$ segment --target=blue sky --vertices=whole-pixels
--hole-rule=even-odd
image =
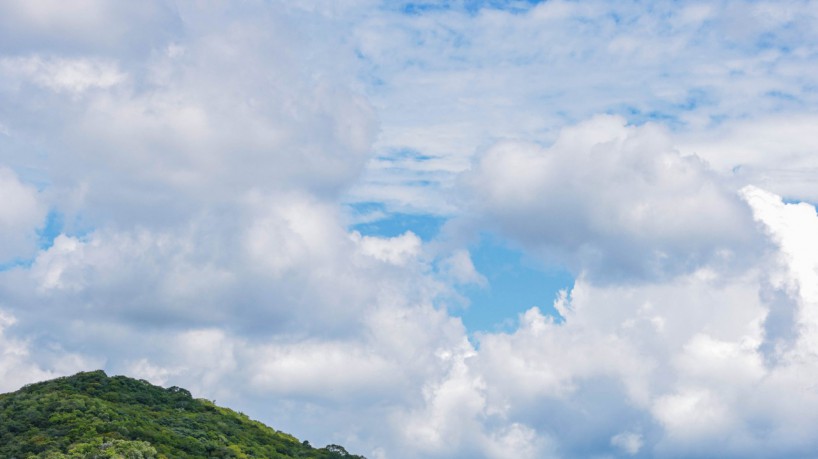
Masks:
[[[813,1],[626,2],[520,1],[385,2],[374,0],[206,4],[152,0],[134,3],[83,0],[81,8],[53,0],[0,2],[0,390],[93,368],[190,389],[318,445],[334,442],[371,458],[806,457],[817,453],[818,398],[804,381],[818,381],[818,256],[817,175],[818,73],[818,9]]]
[[[573,276],[569,271],[557,265],[551,265],[527,256],[522,249],[511,246],[509,242],[489,233],[479,236],[469,249],[476,270],[486,277],[487,283],[461,287],[460,292],[467,300],[464,304],[453,305],[450,312],[461,319],[469,332],[505,330],[514,326],[519,314],[532,307],[536,306],[557,319],[561,318],[552,305],[560,290],[570,290],[573,284]],[[354,206],[355,212],[363,216],[378,215],[382,218],[352,225],[351,229],[367,236],[396,237],[410,231],[426,242],[434,241],[439,235],[447,219],[439,216],[390,213],[382,205],[375,203],[364,203]]]
[[[551,315],[558,320],[563,319],[552,306],[561,290],[569,291],[573,285],[574,278],[570,272],[558,266],[549,266],[538,260],[529,257],[522,251],[509,246],[491,235],[484,235],[477,244],[470,249],[475,268],[487,278],[487,285],[468,288],[464,294],[469,298],[469,305],[459,314],[468,330],[473,331],[492,331],[513,329],[520,314],[532,307],[538,307],[543,313]]]

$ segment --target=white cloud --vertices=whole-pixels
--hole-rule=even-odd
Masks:
[[[224,4],[81,2],[84,10],[53,1],[0,3],[0,150],[2,253],[34,260],[0,273],[0,379],[4,388],[96,366],[182,387],[249,413],[316,444],[334,442],[373,457],[588,457],[621,454],[640,456],[807,456],[814,452],[818,407],[816,349],[816,215],[813,206],[789,204],[758,188],[739,189],[750,182],[788,198],[812,199],[814,101],[815,10],[810,3],[655,4],[649,12],[636,3],[598,4],[549,1],[511,12],[488,6],[470,13],[463,2],[411,16],[370,0],[343,5],[322,1]],[[470,334],[449,312],[465,285],[487,285],[466,250],[470,235],[492,229],[548,262],[566,263],[577,272],[576,284],[556,301],[557,319],[530,308],[511,332]],[[339,203],[354,200],[458,218],[442,230],[444,240],[425,242],[413,231],[389,238],[349,231]],[[62,214],[65,226],[49,248],[37,251],[36,233],[50,208]]]
[[[48,359],[38,359],[31,355],[35,353],[31,348],[31,344],[28,340],[15,338],[8,330],[17,323],[16,317],[0,308],[0,392],[4,392],[16,390],[22,385],[82,371],[99,364],[99,361],[88,359],[79,354],[67,352],[60,348],[52,349]]]
[[[486,277],[479,273],[473,263],[469,251],[460,249],[456,251],[438,263],[438,268],[442,276],[447,277],[452,282],[456,284],[474,284],[485,288],[488,284]]]
[[[720,399],[706,390],[694,390],[661,397],[655,403],[654,414],[670,433],[677,441],[694,443],[699,441],[723,437],[730,427],[733,420],[729,418],[729,412]]]
[[[146,358],[142,358],[132,362],[126,367],[127,369],[125,374],[131,377],[139,379],[144,379],[154,384],[164,386],[168,386],[169,375],[170,376],[178,372],[165,368],[161,367],[152,363]]]
[[[302,342],[283,345],[269,345],[257,350],[258,367],[255,371],[251,383],[256,389],[268,394],[285,394],[289,397],[300,397],[338,399],[344,399],[349,397],[368,398],[375,394],[382,393],[389,387],[403,387],[400,377],[404,370],[387,356],[379,355],[374,348],[366,347],[343,342],[322,341],[324,342]],[[326,381],[332,381],[331,387],[327,387]]]
[[[0,375],[3,382],[0,390],[6,391],[15,390],[21,385],[35,381],[46,379],[51,376],[50,372],[43,370],[32,364],[27,360],[29,353],[27,343],[11,339],[5,336],[5,332],[7,328],[14,325],[16,321],[14,317],[4,311],[0,311],[0,350]]]
[[[660,458],[679,454],[742,457],[760,451],[782,455],[812,450],[815,446],[802,429],[803,423],[812,423],[811,408],[815,398],[812,377],[818,366],[813,349],[811,318],[816,305],[811,297],[812,279],[818,272],[812,239],[807,236],[818,221],[814,207],[803,204],[785,204],[775,196],[757,189],[748,189],[743,192],[757,219],[768,231],[777,248],[745,274],[738,276],[709,268],[657,283],[601,286],[580,278],[569,295],[559,300],[556,307],[566,320],[558,324],[533,308],[520,317],[520,327],[510,334],[480,334],[478,351],[468,366],[480,383],[486,410],[496,409],[509,422],[524,422],[540,434],[560,439],[560,447],[570,458],[604,453],[611,444],[629,455],[645,451]],[[785,354],[772,361],[765,358],[762,346],[767,339],[764,320],[778,304],[765,302],[758,294],[771,284],[798,303],[798,340]],[[803,401],[804,406],[777,405],[783,392]]]
[[[626,126],[624,118],[601,116],[563,130],[553,145],[546,148],[531,143],[504,142],[490,148],[478,158],[472,171],[465,175],[465,183],[474,196],[474,207],[487,223],[545,256],[588,271],[594,278],[652,277],[689,271],[709,262],[732,263],[734,258],[750,255],[755,241],[750,214],[737,195],[723,185],[701,160],[694,156],[682,156],[674,150],[669,135],[657,125]]]
[[[622,432],[611,437],[611,444],[619,448],[626,453],[633,456],[639,452],[643,445],[642,437],[640,434],[631,432]]]
[[[401,235],[390,238],[383,238],[368,236],[362,236],[358,233],[353,233],[353,238],[361,247],[362,253],[382,261],[398,265],[404,264],[409,260],[415,258],[419,255],[421,246],[421,241],[419,237],[410,231]]]
[[[421,409],[413,411],[400,418],[399,424],[403,426],[403,434],[408,447],[415,449],[429,457],[471,457],[504,458],[509,457],[534,458],[550,457],[553,453],[551,442],[539,435],[531,428],[521,423],[508,423],[500,417],[500,422],[491,422],[500,414],[488,404],[486,397],[486,383],[479,374],[473,374],[467,362],[476,354],[468,348],[443,357],[451,362],[450,370],[440,381],[426,383],[423,393],[425,403]]]
[[[23,183],[13,171],[0,165],[0,262],[7,262],[15,258],[27,258],[36,251],[37,239],[36,229],[44,225],[47,208],[41,195],[33,186]]]
[[[348,59],[339,56],[353,56],[348,44],[343,53],[332,43],[317,40],[296,25],[302,11],[285,8],[275,14],[258,3],[241,7],[190,8],[181,6],[177,13],[186,15],[188,28],[152,52],[133,55],[121,51],[111,58],[89,52],[72,58],[44,50],[2,57],[0,93],[7,107],[17,107],[0,113],[0,120],[14,136],[9,148],[11,165],[36,169],[62,211],[69,211],[66,222],[81,220],[91,227],[112,224],[149,227],[178,225],[195,216],[227,207],[250,193],[305,192],[332,199],[351,184],[362,170],[376,129],[372,109],[356,88]],[[316,17],[328,36],[342,34],[338,19]],[[236,28],[220,21],[228,12],[245,25]],[[34,100],[42,100],[53,107],[45,117]],[[128,11],[104,2],[105,10]],[[64,99],[52,91],[75,95]]]
[[[7,78],[17,76],[22,77],[42,86],[57,92],[67,92],[75,94],[80,94],[87,90],[96,88],[107,89],[122,83],[127,79],[126,75],[119,70],[115,63],[101,60],[86,59],[45,58],[38,56],[23,58],[7,58],[0,60],[0,69]]]
[[[753,432],[742,427],[748,422],[766,422],[776,427],[772,449],[785,452],[812,445],[804,430],[787,428],[790,419],[812,420],[798,405],[773,403],[770,393],[798,393],[810,400],[799,374],[816,372],[802,345],[771,370],[758,349],[766,338],[763,323],[770,307],[758,295],[765,278],[781,279],[772,283],[809,310],[809,288],[799,288],[815,271],[809,230],[818,218],[812,206],[785,204],[769,193],[751,189],[743,193],[781,251],[769,255],[780,262],[739,273],[721,270],[719,263],[659,282],[602,286],[582,277],[557,306],[565,321],[558,323],[532,308],[512,333],[481,334],[472,348],[459,321],[430,305],[447,290],[433,275],[436,255],[412,234],[389,238],[364,237],[344,230],[339,209],[303,195],[252,195],[233,210],[233,226],[204,218],[172,232],[98,230],[81,238],[60,235],[50,249],[41,252],[30,271],[16,269],[5,277],[3,290],[24,323],[43,327],[70,312],[72,319],[29,348],[24,364],[36,369],[52,358],[42,352],[49,342],[76,342],[78,333],[121,361],[110,366],[161,383],[183,386],[257,415],[275,412],[282,428],[328,442],[335,441],[395,457],[535,457],[599,455],[613,447],[629,452],[703,451],[704,446],[728,437],[723,452],[738,455],[758,447]],[[465,270],[467,254],[459,252],[441,257],[440,274],[454,278],[459,271],[445,271],[446,259]],[[311,407],[325,422],[312,426],[292,413],[296,406]],[[81,357],[85,364],[105,359],[101,354]],[[639,431],[640,449],[633,437],[616,436]],[[349,423],[349,418],[380,419],[377,425],[364,420]],[[129,338],[144,343],[138,348],[128,347]]]
[[[85,245],[76,238],[68,237],[61,234],[56,237],[50,249],[40,254],[32,267],[32,274],[38,281],[39,290],[44,291],[55,289],[60,290],[80,290],[86,285],[81,273],[71,272],[76,264],[82,260]]]
[[[462,2],[416,15],[371,14],[355,28],[361,52],[369,65],[372,101],[379,109],[384,126],[375,147],[379,153],[356,190],[386,202],[398,209],[420,209],[448,216],[457,205],[449,193],[458,173],[466,169],[474,152],[505,138],[549,143],[563,127],[600,113],[618,113],[637,123],[655,120],[686,134],[740,120],[751,122],[770,114],[808,113],[816,100],[809,75],[816,73],[816,14],[810,2],[688,2],[683,5],[655,1],[649,11],[637,2],[583,4],[548,0],[518,13],[488,6],[469,15]],[[401,161],[400,152],[409,149],[434,159],[430,162]],[[430,199],[430,190],[439,191],[437,200]]]
[[[818,202],[818,195],[813,184],[818,176],[818,142],[811,134],[811,130],[818,120],[812,113],[786,113],[729,122],[715,128],[680,136],[678,141],[680,151],[686,154],[695,154],[706,160],[715,170],[739,186],[751,184],[790,199]]]
[[[755,187],[748,187],[742,190],[746,200],[752,205],[756,219],[762,222],[769,235],[781,249],[777,258],[779,272],[771,276],[773,286],[786,291],[792,297],[797,299],[796,325],[798,329],[799,347],[803,352],[812,353],[818,351],[818,288],[818,245],[815,241],[815,235],[818,230],[818,218],[815,207],[804,203],[796,204],[784,204],[780,197]]]

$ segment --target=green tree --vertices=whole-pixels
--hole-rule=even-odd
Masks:
[[[229,409],[217,406],[211,401],[193,398],[187,390],[175,386],[167,389],[151,385],[146,381],[119,376],[109,377],[102,371],[94,371],[27,386],[12,394],[0,394],[0,458],[31,459],[83,459],[100,458],[135,459],[254,458],[361,459],[337,445],[317,448]]]

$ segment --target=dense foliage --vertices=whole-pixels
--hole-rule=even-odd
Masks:
[[[348,454],[341,446],[333,445],[316,449],[290,435],[277,431],[234,411],[219,407],[206,400],[192,398],[187,390],[176,387],[166,389],[152,385],[146,381],[119,376],[109,377],[102,371],[93,371],[26,386],[17,392],[0,395],[0,458],[17,459],[84,459],[107,458],[137,459],[216,458],[263,458],[364,459],[360,456]]]

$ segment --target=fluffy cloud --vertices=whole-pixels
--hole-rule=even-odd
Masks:
[[[750,147],[750,151],[764,152],[758,142],[760,119],[775,113],[788,125],[791,118],[809,118],[817,100],[809,76],[816,73],[816,12],[811,2],[694,2],[681,5],[671,2],[654,2],[649,11],[637,1],[591,3],[550,1],[533,4],[522,2],[446,2],[445,6],[426,4],[422,14],[372,14],[355,29],[373,81],[371,96],[383,119],[383,131],[375,146],[379,155],[356,190],[367,197],[376,196],[396,208],[420,210],[449,215],[457,205],[450,192],[459,173],[468,168],[473,152],[503,139],[523,139],[551,143],[561,128],[600,113],[617,113],[635,122],[657,121],[685,134],[697,134],[704,129],[721,138],[732,120],[749,125],[730,145],[710,146],[718,150]],[[806,170],[771,159],[753,178],[768,178],[767,167],[791,172],[775,182],[787,188],[792,173],[807,174]],[[794,138],[811,138],[799,127],[797,136],[781,135],[786,145]],[[798,178],[800,191],[810,193],[808,177]],[[413,158],[405,158],[406,150],[420,153]]]
[[[100,361],[86,358],[80,354],[66,351],[60,347],[56,346],[43,353],[38,359],[32,359],[32,353],[31,344],[28,340],[16,338],[7,331],[17,323],[17,318],[0,308],[0,382],[0,391],[6,392],[16,390],[22,385],[84,370],[99,365]]]
[[[446,359],[451,360],[450,370],[440,381],[427,383],[424,387],[424,408],[409,413],[400,423],[405,426],[403,432],[407,443],[423,455],[430,457],[473,457],[500,458],[506,457],[537,458],[548,457],[553,454],[553,444],[546,437],[538,435],[532,428],[520,423],[496,422],[497,413],[487,402],[485,394],[486,385],[481,375],[472,373],[466,362],[475,355],[473,351],[462,352],[445,355]]]
[[[784,113],[756,118],[732,121],[711,129],[686,134],[679,139],[679,150],[687,154],[695,154],[703,158],[715,169],[739,186],[751,184],[790,199],[818,202],[818,194],[813,186],[818,168],[815,153],[818,149],[818,143],[813,136],[809,135],[811,127],[817,122],[815,115],[810,113]]]
[[[5,391],[16,390],[20,385],[39,380],[48,378],[51,374],[33,365],[28,359],[29,349],[28,351],[27,343],[5,337],[5,329],[13,325],[16,321],[14,317],[7,313],[0,311],[0,346],[2,346],[2,353],[0,353],[0,375],[2,375],[3,385],[1,390]]]
[[[376,458],[661,456],[807,456],[815,451],[818,399],[810,382],[817,379],[815,208],[779,199],[812,199],[812,115],[803,113],[814,101],[815,10],[807,3],[656,4],[648,13],[637,2],[584,4],[556,1],[509,5],[457,3],[398,8],[366,2],[258,2],[212,5],[83,1],[80,9],[49,0],[0,4],[0,220],[2,260],[19,259],[0,270],[0,378],[6,391],[27,382],[96,367],[191,389],[316,443],[335,442]],[[536,257],[574,269],[577,282],[557,299],[554,317],[532,308],[507,332],[470,334],[449,311],[461,306],[468,285],[492,286],[470,260],[469,237],[492,230]],[[437,241],[405,229],[386,237],[351,230],[339,204],[351,200],[452,217]],[[53,241],[37,236],[50,210],[64,222]]]
[[[45,223],[46,207],[39,192],[33,187],[20,181],[16,174],[7,168],[0,167],[0,211],[0,263],[12,261],[16,257],[27,258],[36,250],[37,238],[36,229],[42,227]]]
[[[794,419],[811,424],[811,397],[800,376],[814,374],[809,327],[798,326],[798,338],[772,362],[764,356],[765,318],[776,305],[765,303],[759,291],[775,287],[798,304],[798,324],[807,324],[815,302],[810,289],[816,262],[808,235],[818,219],[812,206],[789,204],[756,188],[743,193],[776,247],[758,265],[741,274],[711,266],[663,281],[629,286],[597,285],[582,278],[556,305],[564,320],[558,321],[532,308],[513,332],[480,334],[476,348],[466,341],[462,324],[429,304],[442,288],[429,274],[429,259],[412,235],[368,240],[337,225],[331,206],[290,196],[281,201],[263,201],[266,213],[249,212],[263,226],[247,225],[247,242],[266,236],[293,246],[237,242],[238,261],[232,264],[189,250],[205,242],[196,231],[176,235],[148,233],[119,234],[100,232],[81,238],[61,236],[37,258],[30,271],[19,268],[6,273],[5,298],[31,327],[68,309],[75,318],[63,326],[63,334],[37,340],[39,350],[56,343],[88,342],[89,334],[108,351],[75,358],[86,364],[117,354],[106,366],[169,384],[181,384],[255,414],[275,413],[282,429],[312,433],[313,438],[344,442],[387,457],[577,457],[618,449],[627,454],[712,454],[717,443],[721,455],[744,456],[760,446],[756,425],[770,425],[764,437],[772,450],[785,454],[814,448],[806,429],[790,425]],[[52,359],[14,337],[6,338],[6,365],[30,369],[34,377],[51,376],[33,362]],[[261,280],[268,285],[250,304],[230,304],[229,299]],[[288,407],[308,406],[325,421],[311,428]],[[798,393],[803,405],[776,403],[779,393]],[[38,291],[39,310],[28,309],[23,301],[29,291]],[[378,423],[343,421],[349,417],[381,419]],[[335,303],[319,291],[328,290],[345,301]],[[230,318],[231,314],[252,316],[253,324]],[[132,340],[145,341],[139,348],[125,349]],[[279,306],[265,298],[289,298]],[[259,205],[258,197],[247,201],[252,210]],[[333,322],[344,324],[344,330],[333,330]],[[136,294],[128,299],[121,294],[128,289]]]
[[[801,238],[818,219],[812,206],[784,204],[774,195],[752,188],[742,193],[776,246],[743,273],[719,270],[717,266],[706,266],[687,274],[660,281],[635,285],[600,285],[582,279],[556,303],[563,320],[558,321],[533,308],[521,316],[519,327],[508,333],[483,333],[476,336],[477,346],[458,345],[454,339],[438,352],[439,371],[425,374],[421,399],[409,397],[395,401],[397,413],[392,415],[400,435],[392,438],[400,447],[399,457],[582,457],[612,453],[612,448],[626,455],[669,457],[673,455],[743,457],[761,452],[795,456],[816,447],[803,426],[812,424],[812,389],[794,375],[810,378],[817,366],[807,338],[813,334],[802,326],[797,343],[774,361],[765,358],[765,341],[776,338],[767,335],[765,320],[778,305],[766,302],[762,290],[776,288],[796,302],[804,315],[813,309],[809,287],[800,290],[800,280],[816,274],[810,241]],[[805,405],[778,402],[781,393],[795,394]]]
[[[595,278],[652,277],[689,271],[703,264],[714,262],[729,264],[737,257],[750,256],[756,241],[750,213],[739,197],[722,183],[698,157],[681,155],[674,150],[669,136],[657,125],[627,126],[623,118],[602,116],[563,130],[553,145],[547,148],[530,143],[504,142],[490,148],[478,158],[474,167],[464,179],[474,196],[477,212],[498,229],[544,255],[586,270]]]
[[[14,168],[35,168],[50,185],[51,198],[69,223],[81,220],[86,227],[117,223],[125,226],[177,225],[198,214],[228,208],[248,191],[303,190],[331,198],[351,184],[362,170],[376,129],[370,105],[353,88],[348,61],[335,56],[335,46],[314,39],[290,20],[304,14],[300,9],[285,9],[274,15],[260,4],[247,5],[243,8],[222,7],[181,9],[187,19],[186,28],[175,39],[153,44],[149,52],[133,56],[120,52],[111,57],[90,54],[67,58],[39,51],[2,59],[0,71],[4,76],[0,91],[5,103],[0,115],[8,135],[9,165]],[[341,34],[337,19],[317,17],[328,35]],[[214,20],[224,14],[242,22],[242,28]],[[29,150],[42,152],[34,159],[24,159]],[[101,9],[124,12],[102,1]],[[42,103],[55,108],[44,116]]]
[[[772,287],[785,291],[797,303],[793,326],[797,331],[798,341],[797,348],[805,352],[812,353],[818,349],[815,333],[818,329],[818,247],[814,242],[814,233],[818,230],[815,207],[804,203],[796,204],[784,204],[780,197],[754,187],[748,187],[743,190],[744,197],[752,204],[756,218],[765,224],[766,231],[781,249],[776,261],[780,271],[770,279]]]
[[[245,244],[243,239],[203,257],[198,247],[213,236],[200,227],[181,233],[97,231],[83,237],[58,236],[51,247],[41,252],[30,268],[20,267],[2,273],[4,299],[21,321],[4,345],[15,357],[2,360],[10,368],[19,369],[23,383],[102,364],[111,372],[122,372],[161,383],[180,385],[263,418],[276,414],[276,426],[320,442],[342,441],[336,438],[350,417],[381,419],[417,402],[419,387],[447,371],[446,351],[467,345],[462,325],[432,304],[448,290],[430,276],[421,253],[405,254],[401,260],[380,257],[380,253],[403,253],[407,236],[377,239],[344,231],[321,204],[304,204],[290,198],[282,208],[273,207],[260,218],[264,231],[249,222],[247,241],[266,236],[289,242],[290,246]],[[391,447],[386,438],[395,438],[400,430],[398,423],[379,425],[361,421],[357,427],[362,438],[351,442],[359,448]],[[79,365],[54,365],[54,347],[84,348]],[[313,424],[294,405],[312,406],[324,412],[325,423]],[[309,231],[289,233],[316,218],[330,226],[311,226],[318,231],[311,239]],[[31,340],[23,354],[13,350],[25,339]],[[21,371],[28,368],[45,369],[37,373]],[[296,214],[288,211],[299,204]]]
[[[323,38],[342,35],[344,9],[304,5],[273,10],[261,4],[199,8],[148,2],[134,8],[90,0],[80,14],[54,2],[6,3],[2,5],[3,41],[0,63],[4,164],[0,178],[3,263],[10,257],[23,257],[25,262],[0,271],[3,308],[18,319],[2,342],[10,357],[3,360],[5,367],[19,369],[21,383],[100,365],[114,371],[132,371],[160,382],[173,381],[213,395],[232,392],[230,374],[245,373],[247,380],[264,381],[249,370],[283,368],[289,358],[308,358],[310,337],[316,337],[316,348],[365,349],[354,337],[365,328],[363,311],[376,309],[391,298],[401,299],[398,308],[427,301],[444,287],[424,277],[411,246],[403,268],[379,259],[364,246],[380,247],[386,253],[403,254],[400,241],[366,239],[345,230],[335,201],[362,170],[375,130],[372,110],[353,84],[352,50]],[[62,216],[62,232],[37,253],[37,233],[49,208]],[[83,365],[54,365],[59,348],[83,349]],[[320,41],[297,22],[307,16],[322,32]],[[429,287],[416,294],[405,289],[413,282]],[[268,356],[261,366],[250,357]],[[30,342],[24,354],[12,350]],[[343,366],[347,354],[338,354],[338,365]]]

